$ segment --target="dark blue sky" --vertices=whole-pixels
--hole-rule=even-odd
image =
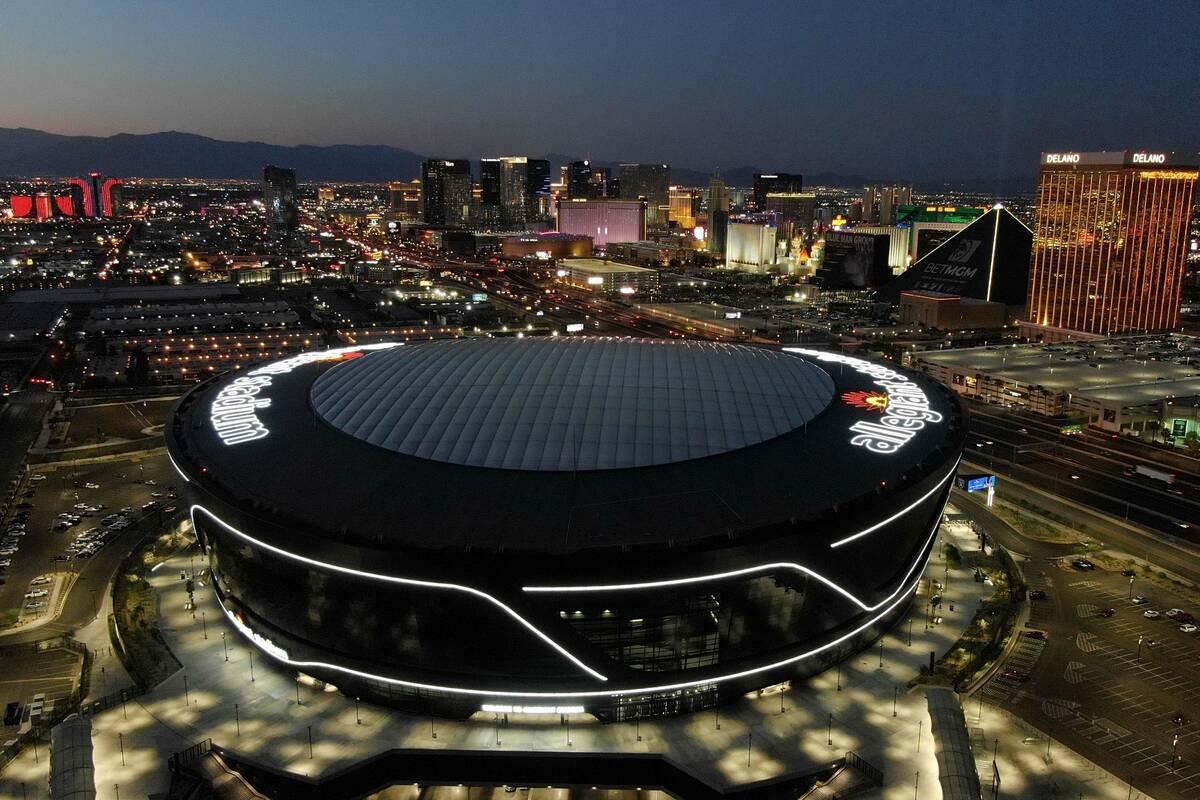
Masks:
[[[441,156],[560,152],[606,159],[661,161],[697,168],[749,165],[814,173],[828,170],[887,178],[993,180],[1029,176],[1042,149],[1200,148],[1200,3],[976,2],[579,2],[438,3],[337,0],[277,2],[59,0],[45,3],[6,3],[0,21],[0,125],[102,135],[175,129],[219,137],[295,144],[380,143]]]

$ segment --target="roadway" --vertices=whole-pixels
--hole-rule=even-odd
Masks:
[[[10,395],[0,402],[0,476],[5,476],[6,483],[18,476],[27,451],[40,431],[42,419],[57,395],[43,391],[22,391]]]
[[[1159,469],[1172,469],[1157,459],[1159,452],[1143,444],[1106,439],[1098,435],[1062,435],[1052,423],[1032,415],[997,412],[989,407],[972,406],[968,447],[975,460],[991,469],[1049,489],[1056,494],[1194,544],[1200,544],[1200,476],[1193,472],[1178,471],[1175,483],[1167,483],[1135,473],[1136,465],[1153,465]]]

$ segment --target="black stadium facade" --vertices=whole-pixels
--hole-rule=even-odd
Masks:
[[[869,644],[906,611],[933,544],[965,436],[965,413],[951,393],[919,374],[837,353],[692,341],[546,337],[374,345],[309,353],[210,379],[180,400],[167,427],[168,451],[190,490],[192,520],[212,565],[215,592],[234,626],[272,658],[363,698],[425,712],[463,717],[482,709],[581,711],[612,721],[687,711],[820,671]]]

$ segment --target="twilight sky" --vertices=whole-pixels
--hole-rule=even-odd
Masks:
[[[0,127],[30,127],[70,134],[142,133],[173,129],[230,139],[256,139],[287,144],[391,144],[429,155],[462,157],[559,152],[615,160],[663,161],[701,169],[747,165],[809,173],[828,171],[913,180],[997,180],[1033,174],[1039,150],[1144,148],[1200,151],[1200,3],[1010,2],[800,2],[523,2],[519,0],[480,2],[177,0],[57,0],[3,3],[0,22]]]

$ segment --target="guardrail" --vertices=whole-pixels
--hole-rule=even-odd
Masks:
[[[865,776],[872,781],[872,785],[879,787],[883,786],[884,775],[882,771],[853,751],[847,751],[845,757],[845,764]]]

